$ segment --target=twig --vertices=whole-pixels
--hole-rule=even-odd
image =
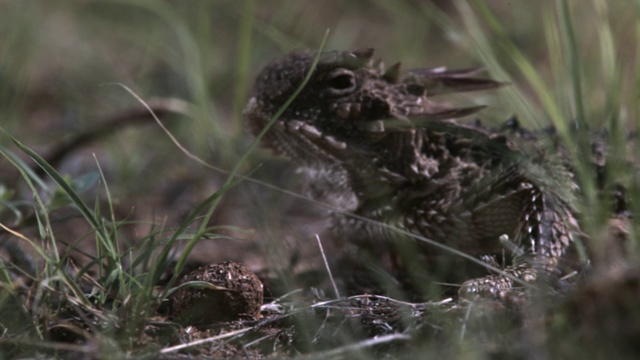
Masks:
[[[313,354],[314,357],[324,359],[333,357],[345,353],[352,352],[360,350],[382,344],[387,343],[399,341],[408,341],[412,338],[408,335],[399,333],[394,333],[396,334],[391,334],[372,338],[353,344],[348,345],[324,352]]]
[[[469,321],[470,316],[472,308],[474,303],[470,302],[465,313],[465,315],[460,332],[460,341],[463,341],[464,339],[467,327],[467,324]]]
[[[316,238],[322,257],[327,271],[335,293],[336,297],[339,298],[341,297],[339,293],[339,291],[332,275],[332,273],[329,266],[327,258],[322,245],[321,240],[318,234],[315,234]]]
[[[149,123],[152,118],[150,111],[160,117],[172,114],[177,114],[188,115],[192,112],[190,104],[179,99],[171,98],[163,98],[149,101],[147,107],[142,109],[136,108],[128,109],[114,115],[103,121],[99,121],[96,125],[79,133],[68,139],[56,144],[45,158],[48,163],[53,167],[57,167],[62,160],[69,154],[79,148],[91,142],[121,130],[130,126]],[[38,167],[34,171],[41,176],[45,174],[42,169]]]
[[[220,340],[235,336],[237,335],[241,335],[254,329],[250,327],[243,329],[229,332],[225,333],[215,336],[203,339],[201,339],[191,342],[170,347],[162,349],[159,353],[164,354],[181,350],[187,348],[203,344]]]

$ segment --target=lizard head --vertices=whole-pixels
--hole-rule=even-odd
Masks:
[[[309,74],[309,80],[264,136],[263,141],[273,149],[303,163],[340,159],[347,148],[354,150],[364,147],[397,129],[397,124],[412,125],[411,119],[447,119],[470,114],[482,107],[454,108],[437,104],[426,98],[447,92],[473,90],[496,87],[501,84],[490,80],[471,78],[475,70],[450,72],[443,68],[413,70],[400,78],[400,62],[386,69],[382,63],[373,60],[374,49],[369,48],[342,52],[327,52],[320,55],[317,65],[311,69],[317,53],[311,51],[295,52],[273,62],[266,66],[257,77],[251,98],[243,113],[250,131],[256,136],[267,126],[278,111],[294,94]]]

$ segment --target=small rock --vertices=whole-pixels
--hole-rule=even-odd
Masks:
[[[180,284],[190,281],[205,281],[223,289],[210,289],[199,287],[184,287],[176,291],[173,297],[173,318],[184,325],[203,326],[218,322],[257,318],[263,301],[263,284],[253,272],[241,265],[233,262],[226,261],[221,263],[203,266],[193,271],[182,278]]]

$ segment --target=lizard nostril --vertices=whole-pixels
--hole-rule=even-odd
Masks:
[[[407,84],[406,91],[410,94],[416,96],[423,96],[425,93],[425,89],[423,86],[416,84],[409,84],[408,86]]]

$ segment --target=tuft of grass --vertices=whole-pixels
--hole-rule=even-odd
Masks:
[[[38,288],[35,299],[25,299],[36,302],[44,311],[34,314],[25,309],[24,317],[32,316],[32,327],[41,339],[53,336],[46,333],[57,326],[46,323],[52,318],[79,317],[91,323],[98,322],[100,326],[91,326],[84,322],[72,325],[72,332],[85,336],[87,342],[98,348],[114,346],[121,351],[132,351],[141,340],[145,329],[164,301],[181,286],[174,287],[195,245],[204,238],[215,239],[224,236],[212,233],[216,228],[208,226],[214,211],[223,195],[246,177],[238,177],[239,170],[260,140],[303,88],[313,72],[325,45],[327,32],[309,73],[294,95],[284,104],[261,134],[256,137],[232,170],[223,186],[197,206],[178,228],[172,230],[168,237],[159,241],[155,238],[166,233],[162,228],[139,240],[140,245],[122,250],[119,228],[123,223],[116,219],[111,194],[103,171],[97,159],[96,164],[104,189],[105,201],[109,212],[106,217],[101,214],[101,201],[96,199],[93,210],[81,197],[78,191],[88,186],[81,182],[72,182],[63,176],[41,156],[0,127],[0,131],[9,139],[52,179],[57,188],[48,202],[43,200],[33,183],[38,183],[44,191],[51,192],[51,187],[46,185],[32,169],[7,149],[0,147],[0,153],[16,167],[32,192],[38,206],[34,212],[43,242],[33,241],[1,224],[4,230],[25,241],[44,260],[42,272],[35,274],[27,274]],[[96,238],[96,256],[91,256],[91,261],[74,275],[68,265],[71,261],[70,254],[74,252],[73,244],[65,253],[58,249],[49,215],[54,208],[68,204],[74,207],[82,216]],[[21,298],[11,284],[13,280],[3,262],[0,268],[0,285],[8,290],[8,297],[1,298],[0,309],[11,298]],[[156,287],[162,275],[168,273],[173,274],[159,293]],[[171,265],[179,241],[186,241],[173,267]],[[83,280],[95,267],[96,277],[90,277],[91,290]],[[71,350],[94,352],[94,347],[78,347]],[[160,122],[148,105],[144,104],[156,121]],[[199,223],[197,231],[192,232],[189,227]],[[50,347],[56,348],[55,344],[40,344],[43,348]],[[91,335],[87,334],[82,328],[89,325]],[[70,310],[72,314],[59,314]],[[58,350],[69,350],[62,346]]]

